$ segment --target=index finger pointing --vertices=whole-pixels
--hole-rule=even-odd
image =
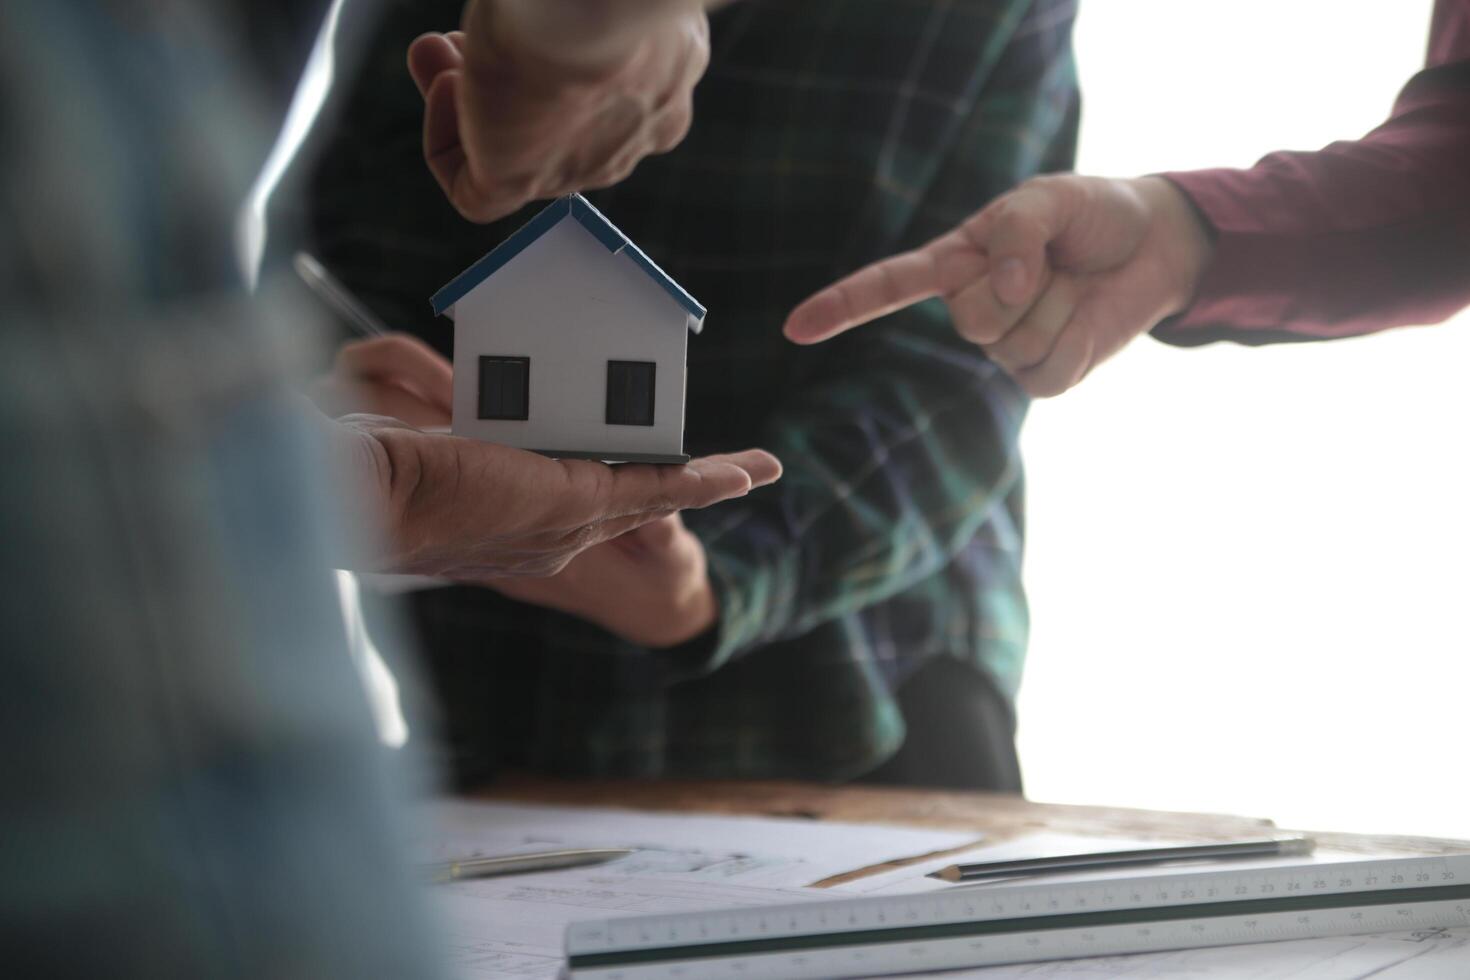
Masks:
[[[953,292],[983,273],[986,261],[959,235],[950,233],[920,248],[869,265],[808,298],[794,309],[786,321],[784,332],[789,339],[800,344],[816,343],[923,300]]]

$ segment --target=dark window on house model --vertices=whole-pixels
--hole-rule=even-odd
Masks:
[[[655,372],[655,362],[608,361],[607,379],[606,423],[610,425],[627,425],[654,426],[655,408],[654,392]]]
[[[509,357],[481,356],[479,360],[478,418],[484,420],[528,420],[528,380],[530,359],[526,357]]]

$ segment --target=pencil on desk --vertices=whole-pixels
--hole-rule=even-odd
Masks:
[[[431,882],[440,883],[466,879],[557,870],[607,863],[635,852],[629,848],[602,848],[598,849],[573,849],[489,857],[471,857],[427,866],[425,870]]]
[[[930,873],[927,877],[952,882],[967,882],[1050,874],[1057,874],[1185,861],[1207,861],[1309,854],[1315,846],[1311,839],[1297,837],[1225,843],[1155,848],[955,865]]]

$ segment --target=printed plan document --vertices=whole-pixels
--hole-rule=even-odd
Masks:
[[[555,807],[453,800],[434,805],[430,825],[436,833],[414,856],[425,863],[466,858],[572,848],[631,848],[638,852],[595,870],[637,876],[774,888],[804,887],[839,874],[887,862],[945,852],[979,841],[978,833],[793,819],[713,816],[643,812],[605,808]]]
[[[496,980],[514,978],[558,978],[564,962],[564,934],[567,925],[575,921],[627,915],[730,908],[821,899],[826,893],[819,889],[778,889],[660,878],[656,875],[619,875],[608,865],[601,869],[575,869],[546,873],[479,879],[432,886],[430,898],[448,945],[448,959],[453,972],[464,980]]]
[[[730,908],[978,886],[953,886],[923,876],[952,863],[1045,856],[1148,846],[1153,842],[1045,834],[973,849],[977,834],[795,820],[642,813],[610,809],[546,807],[452,801],[434,807],[436,834],[418,850],[422,861],[579,847],[631,847],[638,853],[603,866],[430,885],[429,897],[444,932],[450,962],[462,980],[552,980],[562,970],[564,930],[570,922],[616,916]],[[1429,929],[1418,932],[1327,938],[1004,966],[936,974],[958,980],[1375,980],[1457,980],[1470,977],[1470,929]],[[920,858],[927,859],[828,888],[806,887],[832,876],[894,860]],[[1129,874],[1170,874],[1179,868],[1129,869]],[[1362,857],[1328,852],[1314,859],[1328,862]]]
[[[634,855],[600,866],[543,873],[476,879],[430,887],[430,897],[446,928],[452,963],[466,980],[556,977],[562,968],[564,927],[574,921],[612,916],[784,903],[831,896],[829,891],[804,887],[829,877],[892,860],[921,857],[977,842],[979,834],[801,820],[663,814],[605,809],[449,801],[435,805],[429,825],[438,830],[417,849],[416,860],[427,863],[470,857],[586,847],[624,847],[637,849]]]

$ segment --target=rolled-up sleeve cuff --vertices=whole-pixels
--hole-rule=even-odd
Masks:
[[[717,639],[710,649],[708,669],[713,670],[763,642],[766,632],[769,603],[762,600],[761,577],[752,573],[717,548],[711,548],[708,554],[709,576],[719,603],[720,617],[716,629]]]
[[[767,624],[766,607],[758,598],[763,592],[755,583],[758,579],[736,561],[715,549],[708,552],[708,575],[720,609],[718,621],[699,636],[679,645],[648,652],[660,662],[669,682],[678,682],[708,675],[736,657],[769,640],[764,628]]]

